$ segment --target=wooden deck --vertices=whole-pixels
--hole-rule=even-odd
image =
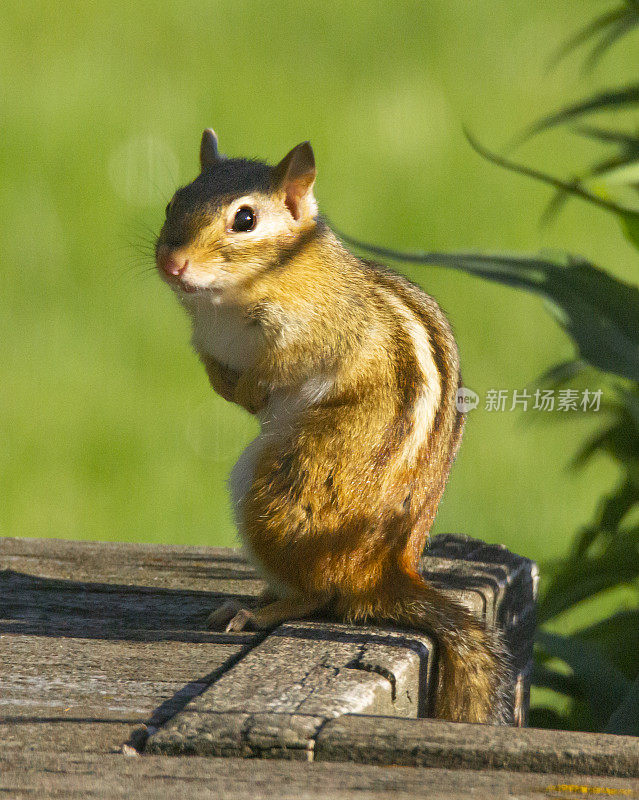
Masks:
[[[13,798],[292,798],[414,798],[639,796],[639,739],[454,724],[418,718],[427,710],[428,698],[418,694],[436,655],[427,637],[383,629],[351,628],[318,622],[283,626],[268,637],[260,633],[217,634],[204,629],[206,614],[222,597],[251,602],[262,586],[234,550],[7,539],[0,539],[0,797]],[[484,564],[475,585],[455,586],[485,614],[507,606],[508,587],[515,572]],[[454,563],[430,563],[462,584]],[[213,755],[164,755],[189,752]]]

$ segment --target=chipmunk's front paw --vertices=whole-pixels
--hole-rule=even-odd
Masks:
[[[247,629],[258,629],[259,625],[254,613],[246,609],[240,609],[228,623],[225,630],[228,632],[241,631]]]
[[[228,623],[237,615],[241,608],[239,603],[231,600],[227,600],[220,606],[212,611],[208,616],[206,622],[207,628],[214,630],[225,630]]]

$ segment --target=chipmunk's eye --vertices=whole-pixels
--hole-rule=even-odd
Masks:
[[[248,206],[242,206],[236,213],[234,218],[232,230],[236,232],[246,232],[250,231],[255,227],[256,221],[256,215],[253,209]]]

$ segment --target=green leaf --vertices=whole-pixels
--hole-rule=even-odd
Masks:
[[[621,387],[616,390],[630,419],[630,423],[634,428],[633,434],[635,435],[635,439],[639,434],[639,395],[637,392],[638,387],[633,392]],[[639,446],[635,448],[639,454]]]
[[[555,692],[576,698],[582,697],[582,688],[573,676],[564,674],[538,663],[534,663],[532,673],[532,682],[536,687],[549,689]]]
[[[619,179],[619,170],[639,162],[639,137],[625,132],[601,128],[589,125],[580,125],[575,128],[575,132],[586,137],[608,145],[615,145],[621,150],[618,154],[599,160],[590,167],[578,177],[567,182],[570,187],[583,187],[584,183],[594,178],[607,177],[609,181],[611,175],[613,179]],[[562,188],[557,188],[542,215],[541,224],[546,225],[561,209],[565,203],[573,194]],[[631,214],[629,218],[629,223],[632,228],[634,220]],[[619,212],[620,221],[624,220],[624,214]]]
[[[633,215],[619,214],[619,220],[622,231],[627,240],[636,248],[639,249],[639,219]]]
[[[631,160],[621,162],[604,171],[599,171],[597,177],[608,185],[613,186],[634,186],[639,185],[639,158],[634,158]]]
[[[544,117],[534,123],[526,129],[516,141],[520,143],[527,140],[533,136],[551,128],[574,120],[590,113],[606,110],[622,110],[630,106],[639,105],[639,84],[631,84],[622,88],[606,90]]]
[[[626,694],[622,702],[615,710],[610,717],[605,728],[605,732],[615,734],[621,734],[639,736],[639,675]]]
[[[621,611],[582,630],[575,635],[579,638],[596,645],[601,651],[605,653],[611,662],[627,676],[632,678],[639,673],[639,609]]]
[[[495,164],[511,171],[534,179],[552,186],[556,191],[542,215],[542,224],[547,224],[559,211],[569,197],[577,197],[615,214],[621,224],[623,235],[639,250],[639,210],[619,203],[587,190],[584,186],[584,181],[597,177],[605,179],[605,172],[615,183],[635,185],[639,165],[639,139],[622,134],[616,134],[618,139],[624,137],[626,151],[616,157],[602,161],[591,168],[586,174],[567,181],[507,159],[492,152],[481,145],[466,131],[468,141],[478,154]],[[612,137],[616,132],[607,131],[607,136]]]
[[[630,583],[636,580],[639,575],[639,529],[633,529],[611,537],[604,552],[596,556],[583,555],[579,558],[572,558],[564,562],[554,573],[538,605],[538,619],[542,623],[566,611],[575,605],[603,591],[624,583]]]
[[[564,715],[559,714],[556,710],[548,707],[541,707],[537,706],[530,709],[528,721],[528,726],[536,728],[566,730],[569,729],[570,723],[569,719]]]
[[[620,484],[615,492],[605,498],[598,513],[598,517],[596,521],[596,527],[602,530],[609,531],[614,531],[618,529],[623,520],[631,509],[639,502],[639,494],[636,484],[630,480],[626,480]]]
[[[567,195],[578,197],[615,214],[639,218],[639,210],[625,206],[588,191],[583,187],[580,179],[576,178],[570,181],[566,181],[536,169],[520,164],[493,152],[482,145],[471,135],[469,131],[465,130],[466,138],[473,149],[485,159],[512,172],[526,176],[547,184]]]
[[[600,537],[598,531],[591,526],[587,526],[577,533],[571,545],[570,551],[563,563],[575,558],[581,559],[588,551],[592,549],[593,545],[598,545]],[[560,568],[556,563],[553,567],[549,565],[548,574],[557,574]]]
[[[609,173],[613,173],[619,169],[639,162],[639,136],[629,133],[596,126],[582,124],[575,127],[576,133],[606,145],[616,145],[619,153],[596,162],[582,177],[582,181],[590,178],[603,176]]]
[[[639,15],[636,5],[631,2],[626,2],[621,7],[605,13],[596,18],[561,45],[549,63],[554,66],[571,52],[594,38],[599,38],[586,60],[586,66],[591,68],[614,43],[639,23]]]
[[[623,465],[639,458],[638,444],[636,436],[625,420],[619,420],[616,424],[598,433],[584,444],[573,458],[571,466],[574,468],[583,466],[595,455],[603,452]],[[635,496],[637,491],[635,486],[634,492]]]
[[[599,61],[606,52],[620,39],[635,28],[639,23],[639,14],[635,10],[631,11],[627,11],[625,15],[611,24],[608,29],[594,46],[584,62],[584,67],[588,70],[592,69]]]
[[[588,703],[598,727],[603,727],[625,699],[630,687],[630,681],[603,656],[596,647],[576,639],[553,634],[539,630],[536,635],[536,641],[549,655],[559,658],[569,665],[573,672],[573,678],[583,697]]]
[[[536,385],[557,389],[567,384],[587,369],[587,364],[583,361],[579,359],[569,359],[554,366],[543,373],[536,381]]]
[[[614,144],[620,147],[628,156],[624,163],[635,159],[639,154],[639,138],[635,135],[625,132],[586,124],[575,125],[575,132],[581,135],[606,144]]]

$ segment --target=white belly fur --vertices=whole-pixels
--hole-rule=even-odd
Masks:
[[[287,429],[290,429],[291,413],[285,413],[285,407],[299,409],[299,403],[282,403],[283,398],[273,398],[264,413],[260,415],[261,432],[245,449],[234,466],[228,478],[228,486],[231,497],[235,520],[246,558],[256,570],[262,579],[266,581],[271,591],[279,597],[284,597],[291,593],[289,588],[264,568],[253,552],[246,534],[244,522],[243,501],[253,482],[256,466],[266,445],[276,437],[284,437]]]
[[[199,306],[193,315],[192,344],[198,352],[207,353],[221,363],[241,372],[253,364],[264,341],[258,326],[246,320],[242,310],[238,306],[208,304]]]

